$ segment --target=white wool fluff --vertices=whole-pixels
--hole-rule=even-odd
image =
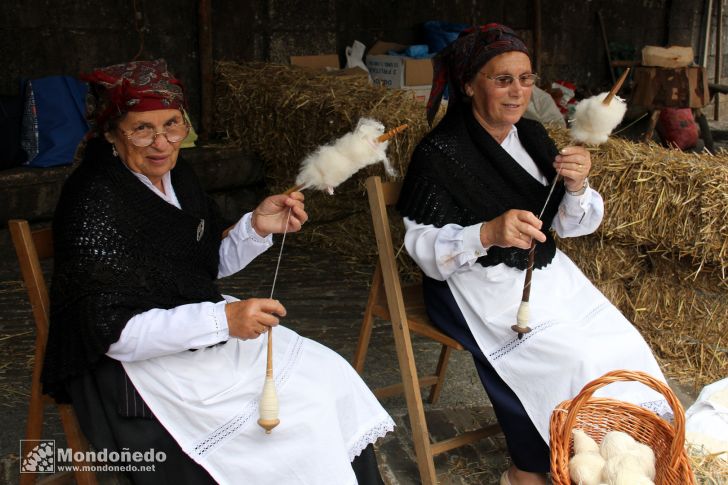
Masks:
[[[367,118],[361,118],[354,131],[345,135],[337,140],[332,144],[322,146],[303,160],[301,168],[296,180],[296,185],[301,185],[305,188],[313,188],[327,191],[333,195],[333,189],[345,181],[362,168],[380,161],[384,163],[387,173],[392,176],[396,175],[387,158],[386,151],[389,141],[378,143],[377,138],[384,133],[384,126],[378,121]]]
[[[579,429],[573,429],[572,432],[574,444],[574,455],[579,454],[585,452],[594,452],[599,453],[600,449],[596,441],[586,434],[583,430]]]
[[[569,462],[569,471],[570,477],[574,483],[582,485],[597,485],[601,484],[603,469],[605,465],[605,461],[601,455],[597,452],[587,451],[574,455]]]
[[[609,105],[605,106],[601,103],[609,93],[604,92],[581,101],[576,105],[574,117],[570,130],[571,138],[576,142],[593,145],[597,145],[606,142],[613,129],[620,123],[627,109],[626,103],[620,97],[614,96]]]
[[[612,458],[622,454],[630,453],[630,451],[637,443],[631,436],[626,433],[618,431],[609,431],[603,438],[600,448],[601,455],[608,462]]]
[[[654,483],[644,472],[642,468],[642,464],[636,456],[626,454],[621,456],[616,456],[607,460],[603,470],[603,479],[609,485],[654,485]]]

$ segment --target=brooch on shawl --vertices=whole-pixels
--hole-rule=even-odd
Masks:
[[[204,233],[205,225],[205,220],[201,219],[199,224],[197,228],[197,232],[196,237],[198,243],[201,239]]]

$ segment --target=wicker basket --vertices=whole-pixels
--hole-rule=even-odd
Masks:
[[[656,458],[655,485],[695,485],[695,481],[684,446],[685,436],[685,419],[683,407],[668,386],[645,373],[634,371],[619,370],[610,372],[586,385],[574,399],[562,402],[553,412],[550,424],[551,478],[554,485],[571,485],[568,464],[573,451],[572,428],[582,429],[599,443],[608,431],[622,431],[652,448]],[[672,426],[653,412],[633,404],[606,398],[592,398],[593,393],[600,388],[617,381],[634,381],[642,383],[663,394],[674,413],[674,421]]]

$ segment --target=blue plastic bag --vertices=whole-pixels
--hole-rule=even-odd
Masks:
[[[423,24],[424,36],[429,48],[430,53],[437,53],[451,43],[457,39],[461,31],[467,28],[469,24],[452,23],[440,21],[428,21]]]
[[[411,58],[419,59],[428,58],[433,55],[429,52],[428,46],[424,44],[409,45],[406,49],[399,51],[391,50],[387,52],[388,55],[392,55],[405,56]]]
[[[25,88],[25,105],[22,128],[23,132],[22,146],[28,155],[26,165],[38,167],[48,167],[68,164],[72,163],[76,147],[88,130],[88,126],[85,117],[85,97],[87,90],[87,84],[69,76],[53,76],[27,81]]]

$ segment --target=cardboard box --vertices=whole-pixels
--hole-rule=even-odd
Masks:
[[[379,41],[372,47],[366,57],[366,64],[373,82],[389,88],[398,89],[408,86],[418,86],[431,85],[433,72],[431,59],[415,59],[407,57],[387,55],[388,50],[404,50],[407,46],[401,44]]]
[[[414,100],[425,105],[429,99],[429,97],[431,90],[431,84],[416,86],[404,86],[400,89],[412,94]]]
[[[637,67],[634,72],[634,87],[630,103],[652,109],[659,109],[667,107],[674,108],[701,108],[707,105],[709,101],[708,81],[704,67],[695,66],[679,68]]]
[[[320,70],[336,70],[340,69],[339,56],[336,54],[328,54],[324,55],[293,56],[290,56],[290,61],[291,65]]]

